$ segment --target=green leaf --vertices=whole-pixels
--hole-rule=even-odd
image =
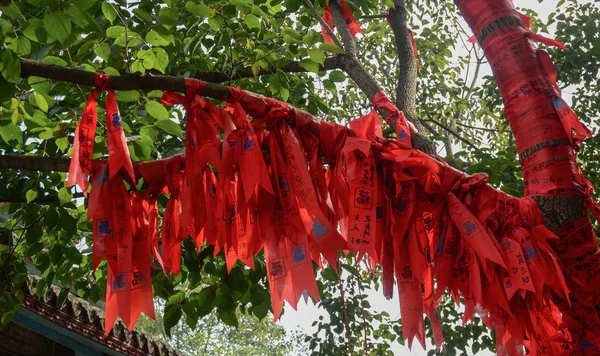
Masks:
[[[58,196],[60,203],[61,206],[71,202],[73,198],[72,194],[71,194],[67,188],[63,187],[58,191]]]
[[[123,47],[135,47],[144,43],[144,42],[140,35],[135,32],[131,31],[127,31],[127,33],[124,33],[120,35],[115,39],[114,44],[115,45]]]
[[[0,54],[0,62],[1,73],[8,83],[17,83],[20,79],[21,65],[18,57],[13,51],[9,50],[2,50]]]
[[[149,24],[153,22],[153,19],[151,15],[147,12],[141,9],[137,8],[132,10],[135,17],[139,19],[143,24]]]
[[[300,66],[308,71],[315,73],[318,73],[319,69],[319,64],[310,59],[302,59],[299,64]]]
[[[145,104],[145,108],[149,115],[159,120],[165,120],[169,119],[169,114],[166,108],[161,104],[155,101],[150,101]]]
[[[260,320],[264,319],[268,314],[269,308],[269,304],[267,303],[263,303],[253,307],[253,314]]]
[[[29,85],[37,92],[41,94],[48,95],[51,89],[51,84],[50,80],[45,78],[33,76],[29,76],[28,81]]]
[[[333,43],[321,43],[319,47],[322,50],[326,52],[330,52],[339,54],[343,54],[344,52],[344,50],[340,47],[337,45]]]
[[[151,49],[146,49],[138,51],[137,55],[138,59],[142,60],[142,63],[145,69],[153,69],[155,64],[156,57],[154,51]]]
[[[63,307],[68,297],[69,293],[69,287],[63,287],[60,292],[59,295],[56,300],[56,306],[58,310],[62,310]]]
[[[66,152],[69,146],[69,142],[67,137],[66,136],[64,137],[60,137],[55,139],[55,143],[57,146],[63,153]]]
[[[62,43],[66,40],[71,33],[71,21],[69,17],[65,15],[61,14],[50,13],[45,15],[43,19],[43,23],[45,28],[51,36],[55,37],[59,41]]]
[[[101,44],[97,44],[94,48],[94,53],[99,57],[106,61],[108,61],[110,57],[111,51],[111,50],[110,46],[106,43],[99,43]]]
[[[102,12],[105,18],[112,24],[117,17],[117,13],[113,6],[109,2],[105,1],[103,1],[101,6]]]
[[[27,203],[29,203],[36,199],[38,196],[38,191],[35,189],[31,189],[26,192],[26,197]]]
[[[144,73],[145,71],[145,69],[141,61],[133,61],[131,64],[131,69],[132,73],[139,72]]]
[[[23,35],[33,41],[41,43],[46,43],[48,40],[48,33],[44,27],[43,21],[38,19],[30,19],[24,26],[22,31]]]
[[[97,1],[95,0],[74,0],[73,3],[74,6],[79,8],[82,10],[86,10],[90,8],[94,5],[95,5]]]
[[[28,56],[31,52],[31,41],[24,36],[20,36],[16,38],[8,38],[5,40],[8,45],[7,47],[14,52],[19,56]]]
[[[250,28],[260,28],[260,21],[258,17],[252,14],[247,14],[244,20],[244,21],[246,25]]]
[[[312,33],[307,34],[302,37],[303,42],[309,47],[311,47],[318,42],[320,38],[319,34],[315,32],[310,32]]]
[[[73,23],[82,28],[86,28],[90,25],[95,23],[94,19],[86,12],[81,8],[77,6],[71,6],[66,9],[66,13],[68,14],[71,19]]]
[[[179,18],[179,13],[177,9],[168,7],[162,7],[159,12],[158,19],[159,23],[170,26],[174,26],[178,24]]]
[[[38,107],[44,112],[48,112],[48,104],[46,100],[43,95],[36,93],[34,93],[30,95],[30,99],[29,101],[34,105]]]
[[[140,94],[136,91],[116,91],[116,97],[119,102],[131,102],[136,101],[140,98]]]
[[[0,136],[3,140],[5,142],[13,147],[20,147],[23,142],[23,135],[21,129],[16,125],[9,121],[8,125],[0,126]]]
[[[65,66],[68,64],[64,60],[58,57],[52,56],[45,56],[41,61],[42,63],[56,65],[61,66]]]
[[[251,9],[252,1],[246,0],[229,0],[229,3],[236,6],[239,10],[245,13],[247,13],[251,11]]]
[[[153,46],[166,46],[170,44],[170,41],[169,41],[165,39],[157,32],[153,30],[150,30],[146,36],[146,41],[152,45]]]
[[[328,79],[325,79],[323,82],[325,88],[333,94],[336,94],[337,90],[337,88],[334,82]]]
[[[167,302],[166,305],[167,306],[178,304],[181,304],[185,299],[185,293],[180,291],[175,293],[169,297]]]
[[[106,33],[107,37],[116,39],[118,37],[126,32],[126,31],[125,27],[121,26],[110,26],[106,31]]]
[[[329,73],[329,79],[334,82],[344,82],[346,79],[346,77],[344,73],[338,70],[334,70]]]
[[[160,48],[153,48],[153,51],[155,55],[154,67],[153,68],[159,71],[164,74],[169,63],[169,58],[167,53],[164,49]]]
[[[41,225],[37,224],[27,229],[25,236],[25,239],[28,245],[31,245],[37,242],[42,239],[43,235],[43,229]]]
[[[309,57],[315,62],[319,64],[323,64],[325,60],[325,56],[322,50],[316,49],[312,49],[308,51],[308,53]]]
[[[180,304],[172,304],[174,305],[169,305],[165,307],[164,316],[163,322],[165,331],[168,336],[171,337],[171,330],[179,321],[182,315],[182,309]]]
[[[200,17],[202,19],[213,16],[213,10],[209,7],[203,3],[197,4],[193,1],[187,1],[185,5],[185,9],[189,12],[196,16]]]
[[[237,328],[239,326],[236,314],[234,310],[227,310],[219,309],[218,314],[219,319],[225,323],[227,325],[233,326]]]
[[[158,128],[171,135],[176,136],[181,136],[182,134],[182,130],[179,124],[171,120],[158,120],[154,125]]]

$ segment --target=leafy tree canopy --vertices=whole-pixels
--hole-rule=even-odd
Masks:
[[[317,20],[303,0],[146,0],[142,1],[52,0],[20,0],[0,8],[0,154],[58,158],[71,158],[74,128],[81,115],[90,88],[39,77],[21,78],[21,58],[118,76],[130,73],[149,73],[191,77],[200,76],[285,101],[324,119],[344,123],[370,110],[369,100],[336,59],[344,51],[337,45],[324,43]],[[472,172],[487,172],[492,184],[513,195],[522,195],[523,188],[514,141],[503,117],[500,96],[491,76],[480,76],[485,61],[479,47],[466,42],[471,34],[465,29],[455,5],[450,1],[406,0],[409,25],[415,36],[420,68],[417,94],[417,115],[442,156],[457,167]],[[38,284],[38,294],[55,281],[67,291],[72,287],[78,295],[95,303],[105,294],[106,266],[92,272],[91,227],[86,218],[86,203],[79,192],[65,187],[66,173],[51,169],[36,171],[25,168],[0,171],[0,193],[2,224],[0,228],[0,316],[2,324],[8,323],[25,297],[19,287],[27,277],[27,262],[39,269],[44,281]],[[154,295],[165,302],[163,321],[166,331],[185,318],[188,326],[215,325],[215,317],[228,326],[252,325],[269,314],[270,303],[264,263],[257,259],[255,272],[239,264],[228,275],[222,255],[212,258],[212,253],[197,252],[191,240],[185,240],[182,251],[183,269],[179,275],[166,277],[160,272],[153,275]],[[340,300],[338,277],[328,268],[318,282],[323,299],[320,305],[331,315],[330,321],[317,321],[319,332],[307,340],[314,353],[337,354],[363,350],[363,332],[368,334],[370,349],[390,354],[390,344],[402,340],[400,324],[384,313],[372,313],[362,290],[378,287],[378,275],[356,270],[351,259],[342,263],[347,273],[343,283],[349,317],[345,319]],[[600,111],[597,95],[600,46],[596,33],[600,20],[600,9],[590,2],[562,0],[548,19],[539,18],[532,11],[522,10],[532,17],[532,31],[555,31],[555,38],[568,44],[570,51],[549,50],[557,68],[560,86],[572,93],[573,108],[585,122],[592,123]],[[184,151],[184,109],[178,106],[166,108],[158,101],[163,92],[137,90],[116,92],[131,157],[136,161],[154,160]],[[356,40],[357,57],[394,101],[397,97],[399,59],[392,31],[382,13],[403,1],[382,0],[347,1],[366,34]],[[446,329],[448,354],[463,352],[471,339],[472,351],[494,348],[493,337],[477,322],[473,327]],[[588,142],[578,157],[587,178],[600,187],[597,159],[600,141],[596,138]],[[94,159],[107,156],[105,126],[99,125],[95,141]],[[453,322],[461,317],[450,302],[443,304],[442,319]],[[324,0],[312,2],[322,16]],[[237,331],[236,337],[244,336],[247,329]],[[347,344],[346,328],[352,342]],[[163,210],[166,199],[159,201]]]

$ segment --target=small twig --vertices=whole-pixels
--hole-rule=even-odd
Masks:
[[[343,48],[342,44],[335,34],[333,30],[322,18],[310,0],[304,0],[306,4],[309,8],[315,17],[319,22],[321,25],[331,37],[335,43],[337,45],[341,48]]]
[[[431,118],[427,120],[439,126],[454,136],[461,141],[469,146],[474,150],[478,150],[478,147],[468,140],[459,135],[458,133],[447,126],[438,121]]]
[[[386,19],[387,17],[387,15],[385,14],[380,14],[376,15],[369,15],[361,16],[361,19]]]
[[[501,132],[500,130],[496,129],[492,129],[480,127],[472,126],[460,123],[456,123],[460,126],[461,126],[477,130],[485,131],[490,132]]]

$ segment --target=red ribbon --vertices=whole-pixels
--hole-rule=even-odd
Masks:
[[[358,34],[363,34],[364,33],[352,13],[345,1],[342,0],[340,4],[343,16],[347,26],[353,38]],[[325,12],[322,18],[327,25],[333,30],[334,29],[333,16],[331,8],[327,5],[322,6]],[[323,26],[321,30],[324,42],[329,43],[334,43],[332,38]]]
[[[108,75],[95,73],[95,88],[88,97],[82,118],[78,124],[76,130],[73,149],[73,156],[70,163],[67,186],[78,185],[87,197],[88,178],[91,173],[94,140],[97,123],[96,97],[100,91],[104,91],[110,80]],[[131,182],[135,182],[134,172],[122,126],[115,94],[112,90],[107,90],[108,94],[106,102],[106,123],[108,140],[109,172],[111,178],[116,176],[122,167],[126,174],[125,178]]]
[[[373,106],[377,109],[381,108],[391,112],[385,119],[386,123],[392,128],[395,124],[398,142],[408,147],[412,147],[411,128],[402,111],[399,111],[390,101],[383,91],[379,91],[373,96],[372,101]]]

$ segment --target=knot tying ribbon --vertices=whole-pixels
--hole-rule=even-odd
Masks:
[[[385,119],[386,123],[391,127],[395,126],[397,137],[397,141],[407,147],[412,147],[412,131],[415,131],[414,126],[407,121],[402,111],[400,111],[392,104],[390,100],[383,91],[379,91],[372,97],[372,104],[375,109],[384,109],[391,112]]]
[[[128,150],[114,91],[106,88],[110,80],[109,75],[96,73],[94,81],[96,88],[92,90],[88,97],[86,105],[81,119],[76,127],[73,148],[73,153],[69,168],[67,186],[78,185],[85,196],[87,196],[88,184],[88,179],[91,174],[94,140],[97,124],[97,114],[96,99],[99,92],[106,90],[108,94],[106,101],[106,126],[108,138],[109,174],[112,179],[123,168],[126,174],[124,178],[131,183],[136,182],[132,162]]]

